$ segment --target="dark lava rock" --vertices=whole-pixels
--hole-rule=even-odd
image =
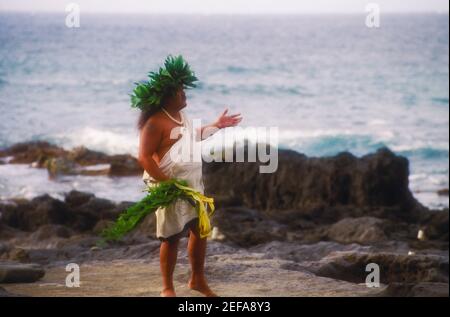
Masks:
[[[42,278],[45,274],[45,270],[41,266],[34,264],[0,264],[0,283],[31,283],[36,281]]]
[[[25,164],[30,164],[34,162],[38,162],[38,164],[41,168],[43,166],[46,160],[52,157],[58,157],[66,154],[67,152],[63,149],[55,145],[53,145],[47,142],[39,141],[34,141],[30,142],[25,142],[16,144],[6,149],[0,151],[0,157],[13,156],[12,160],[8,163]]]
[[[244,247],[253,246],[275,240],[285,240],[286,231],[283,225],[266,218],[263,214],[255,210],[241,207],[229,207],[218,210],[215,215],[212,223],[220,228],[221,233],[225,235],[227,241],[231,242],[239,246]]]
[[[449,297],[449,285],[446,283],[436,283],[424,282],[415,284],[413,283],[392,283],[378,296],[391,297]]]
[[[352,243],[371,244],[388,240],[388,235],[389,229],[393,229],[395,227],[386,220],[370,217],[363,217],[359,218],[345,218],[334,224],[328,229],[328,238],[334,241],[347,244]]]
[[[381,149],[375,153],[358,158],[348,153],[342,153],[334,157],[318,158],[310,158],[296,152],[285,150],[279,151],[279,162],[277,172],[270,174],[260,174],[259,169],[260,163],[223,163],[219,162],[205,163],[203,168],[206,193],[227,197],[229,201],[238,201],[248,208],[276,212],[280,210],[296,210],[298,216],[312,217],[327,213],[330,207],[346,209],[348,213],[355,211],[359,208],[369,208],[374,209],[389,208],[396,213],[389,216],[409,219],[417,217],[410,210],[423,208],[413,197],[408,186],[409,164],[407,159],[396,155],[387,149]],[[328,220],[335,221],[342,219],[339,214],[333,219]]]
[[[114,220],[128,203],[117,204],[108,200],[95,197],[93,194],[72,191],[67,195],[65,201],[58,200],[48,195],[39,196],[29,201],[20,201],[13,204],[9,203],[0,203],[0,214],[1,212],[0,224],[16,229],[29,232],[33,232],[40,229],[40,233],[37,233],[36,238],[45,239],[50,235],[58,237],[69,237],[73,233],[68,228],[80,232],[91,231],[100,220]],[[46,228],[41,226],[52,225]]]
[[[143,170],[140,166],[138,160],[132,156],[127,154],[117,155],[110,155],[100,152],[91,150],[81,146],[68,151],[60,147],[47,142],[37,141],[30,141],[16,144],[6,149],[0,150],[0,158],[12,156],[12,159],[8,163],[28,164],[35,163],[34,167],[47,168],[49,173],[50,177],[56,177],[59,175],[80,175],[93,176],[98,175],[121,176],[126,176],[142,174]],[[89,170],[82,167],[96,165],[101,164],[109,164],[109,168],[97,170]]]
[[[398,283],[419,283],[423,282],[444,283],[448,283],[449,266],[448,257],[437,255],[410,255],[380,252],[369,253],[359,252],[336,252],[316,262],[312,262],[307,265],[308,269],[317,275],[357,283],[364,283],[367,275],[366,266],[371,263],[378,264],[380,269],[380,281],[385,284]]]

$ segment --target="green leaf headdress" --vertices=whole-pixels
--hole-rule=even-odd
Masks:
[[[192,88],[196,87],[195,82],[198,80],[193,71],[191,71],[189,64],[186,63],[181,55],[174,57],[170,55],[165,59],[164,68],[160,68],[158,72],[151,72],[148,74],[149,80],[148,82],[140,83],[136,83],[136,87],[131,95],[131,103],[133,108],[138,108],[143,111],[153,108],[160,108],[165,97],[171,96],[180,88]]]

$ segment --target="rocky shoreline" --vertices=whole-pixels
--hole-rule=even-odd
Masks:
[[[208,274],[212,284],[223,296],[448,296],[448,210],[430,210],[415,200],[408,187],[409,164],[407,159],[397,156],[386,148],[360,158],[347,153],[325,158],[310,158],[292,151],[280,150],[278,171],[272,174],[258,174],[259,163],[204,163],[204,182],[207,193],[215,198],[218,209],[212,221],[218,229],[211,240],[208,252]],[[62,201],[45,195],[29,200],[15,199],[0,202],[0,287],[0,295],[67,296],[157,296],[160,283],[158,272],[158,242],[155,238],[155,218],[151,216],[121,242],[101,249],[96,246],[99,232],[133,202],[117,203],[96,197],[93,193],[70,191]],[[117,176],[136,175],[142,172],[135,158],[128,155],[111,156],[83,148],[68,151],[45,142],[29,142],[0,150],[0,159],[4,164],[13,163],[30,164],[37,168],[47,168],[50,177],[71,174]],[[64,287],[65,265],[72,262],[80,264],[85,277],[83,286],[76,290]],[[379,264],[381,288],[368,288],[365,284],[368,263]],[[180,295],[193,296],[183,285],[188,269],[185,253],[181,251],[177,281],[181,290]],[[121,290],[114,286],[110,274],[126,279],[134,272],[141,277]],[[38,274],[39,269],[45,271],[44,277]],[[94,170],[88,166],[101,166]]]

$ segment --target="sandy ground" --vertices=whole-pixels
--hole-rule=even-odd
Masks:
[[[378,294],[383,289],[371,289],[362,284],[354,284],[342,281],[319,277],[298,268],[292,268],[293,262],[276,259],[265,259],[262,254],[250,253],[246,255],[241,254],[208,256],[207,275],[212,289],[216,291],[219,296],[237,297],[242,296],[260,297],[265,296],[369,296]],[[110,262],[88,262],[80,265],[80,287],[70,288],[65,286],[66,275],[70,273],[65,271],[65,263],[48,269],[45,276],[39,281],[31,284],[7,284],[1,285],[8,291],[12,293],[33,296],[159,296],[161,281],[158,261],[153,260],[118,260]],[[186,285],[189,277],[189,264],[186,258],[180,258],[175,272],[174,278],[177,295],[185,297],[202,296],[197,292],[189,290]]]

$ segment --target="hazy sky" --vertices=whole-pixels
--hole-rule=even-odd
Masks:
[[[449,12],[449,0],[71,0],[0,0],[0,10],[27,11],[31,12],[42,11],[64,11],[65,6],[71,2],[79,4],[82,12],[114,12],[169,13],[203,13],[207,14],[214,13],[354,13],[363,12],[367,3],[378,3],[382,11],[387,12]]]

